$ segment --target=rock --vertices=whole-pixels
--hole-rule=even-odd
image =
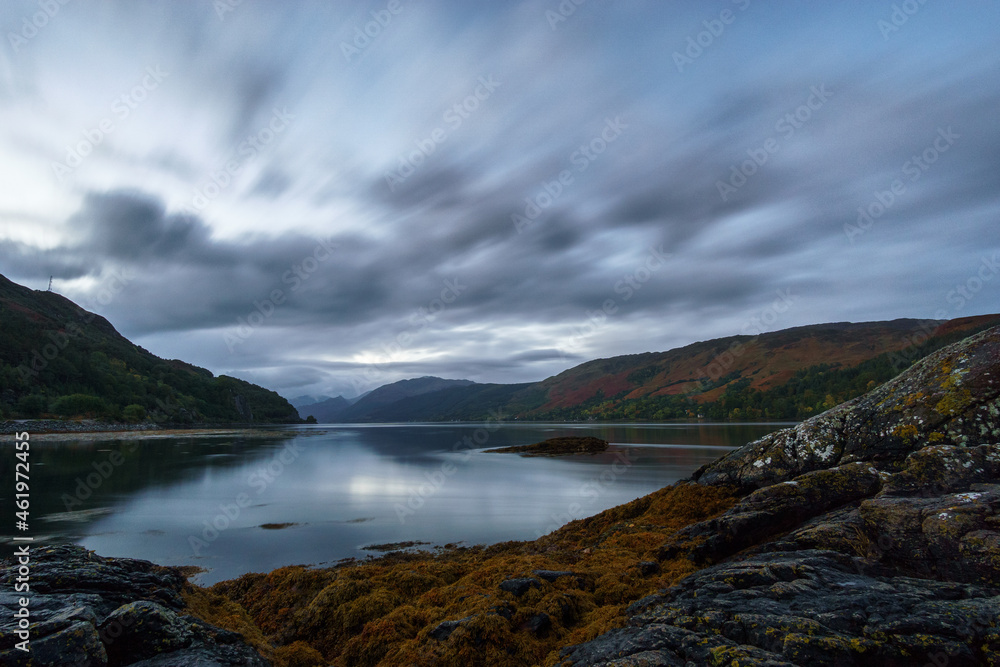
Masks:
[[[575,573],[568,571],[537,570],[532,573],[543,580],[553,583],[559,578],[569,576],[574,576]]]
[[[659,573],[661,570],[659,563],[652,561],[642,561],[637,565],[641,575],[645,577],[654,575]]]
[[[468,621],[472,620],[473,616],[469,616],[461,619],[441,622],[429,633],[430,637],[439,641],[446,641],[453,631]]]
[[[13,614],[18,607],[18,595],[12,593],[18,565],[8,558],[0,574],[0,664],[45,666],[88,665],[92,667],[193,665],[219,667],[235,666],[265,667],[268,663],[237,634],[214,627],[183,613],[184,605],[180,592],[185,584],[185,578],[177,569],[161,567],[145,561],[130,559],[103,558],[73,544],[31,548],[31,592],[30,661],[25,660],[27,654],[14,648],[16,623]]]
[[[1000,337],[998,327],[938,351],[872,392],[799,424],[746,445],[696,472],[690,483],[728,487],[743,497],[729,510],[716,518],[686,527],[670,537],[659,550],[659,559],[688,558],[705,567],[667,590],[635,602],[627,608],[628,626],[562,651],[562,657],[571,665],[946,665],[1000,664]]]
[[[540,613],[533,616],[521,625],[521,629],[525,630],[539,636],[544,636],[550,630],[552,625],[550,617],[544,613]]]
[[[978,490],[927,498],[882,497],[864,501],[860,506],[859,513],[867,535],[873,540],[876,548],[875,558],[916,576],[963,582],[978,582],[1000,585],[1000,527],[1000,485],[977,486]]]
[[[995,589],[904,577],[878,577],[866,572],[864,564],[837,552],[809,550],[773,553],[709,567],[689,577],[663,595],[662,601],[631,617],[629,626],[562,652],[574,666],[640,664],[639,657],[654,653],[663,661],[647,664],[728,664],[735,659],[750,665],[811,665],[836,664],[923,665],[939,655],[947,656],[949,665],[993,664],[988,661],[1000,656],[1000,638],[995,629],[1000,621],[1000,597]]]
[[[730,453],[696,473],[697,481],[706,484],[726,484],[749,490],[792,479],[807,472],[856,461],[870,462],[883,469],[903,462],[908,455],[930,445],[970,446],[1000,442],[1000,329],[995,327],[940,350],[916,363],[907,371],[864,396],[845,403],[789,429],[776,432]]]
[[[502,590],[511,593],[517,597],[520,597],[526,593],[532,588],[538,588],[541,584],[537,579],[531,578],[516,578],[509,579],[501,583],[499,587]]]
[[[593,455],[606,451],[609,445],[607,441],[592,436],[563,436],[549,439],[529,445],[511,446],[486,450],[487,453],[518,453],[525,457],[551,457],[587,454]]]
[[[129,664],[187,647],[192,643],[193,633],[189,625],[181,621],[176,613],[155,602],[141,601],[123,605],[109,615],[98,628],[105,643],[111,664]]]
[[[53,633],[35,635],[33,630],[29,653],[12,648],[0,652],[0,664],[12,667],[24,665],[34,667],[105,667],[108,663],[107,655],[95,627],[86,621],[74,621]]]

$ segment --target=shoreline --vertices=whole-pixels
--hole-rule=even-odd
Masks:
[[[128,424],[91,420],[73,421],[50,420],[8,420],[0,423],[0,437],[28,432],[32,441],[155,439],[175,437],[215,437],[234,436],[260,438],[280,438],[301,433],[288,428],[294,424],[215,424],[193,425],[144,423]]]

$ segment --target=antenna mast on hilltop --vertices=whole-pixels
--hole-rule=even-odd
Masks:
[[[50,279],[48,285],[47,291],[50,292],[52,291],[53,276],[50,275]]]

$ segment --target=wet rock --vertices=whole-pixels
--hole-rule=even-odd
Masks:
[[[25,661],[26,653],[15,648],[17,627],[13,614],[18,607],[18,595],[11,593],[17,572],[17,565],[8,558],[0,572],[0,657],[0,664],[45,666],[86,665],[93,667],[195,665],[265,667],[268,663],[237,634],[216,628],[183,613],[184,605],[180,592],[186,581],[179,571],[139,560],[103,558],[73,544],[31,549],[30,661]]]
[[[540,583],[537,579],[531,578],[513,578],[505,581],[500,584],[499,588],[504,591],[512,593],[515,597],[520,597],[526,593],[532,588],[540,587]]]
[[[533,634],[540,636],[544,636],[551,629],[552,625],[550,617],[544,613],[540,613],[533,616],[521,625],[521,629],[525,630]]]
[[[568,571],[537,570],[532,573],[543,580],[553,583],[559,578],[569,576],[574,576],[575,573]]]
[[[457,628],[471,620],[474,616],[469,616],[461,619],[441,622],[429,633],[430,638],[440,641],[445,641]]]

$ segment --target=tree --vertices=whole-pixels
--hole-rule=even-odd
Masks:
[[[136,404],[129,404],[122,410],[123,419],[128,422],[135,423],[143,421],[146,417],[146,410],[143,406]]]

